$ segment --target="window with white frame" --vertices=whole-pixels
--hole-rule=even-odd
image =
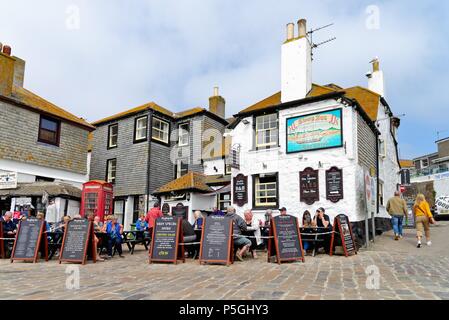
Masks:
[[[254,203],[255,207],[273,207],[277,206],[278,202],[277,195],[277,190],[278,186],[277,175],[271,175],[267,176],[255,176],[254,179],[255,179],[254,184],[255,188],[254,193]]]
[[[189,123],[183,123],[185,124],[180,124],[178,128],[178,145],[181,146],[185,146],[189,145]]]
[[[144,141],[147,139],[147,124],[148,120],[147,116],[143,116],[143,117],[136,118],[135,123],[135,127],[134,140],[135,142]]]
[[[229,206],[230,208],[231,204],[231,193],[222,193],[220,194],[219,195],[219,200],[218,198],[219,203],[218,204],[218,208],[222,211],[226,211]]]
[[[116,159],[108,159],[107,162],[106,178],[107,182],[111,183],[115,183],[116,177]]]
[[[176,163],[176,178],[179,178],[188,173],[188,161],[185,159],[178,159]]]
[[[153,118],[152,135],[153,139],[164,143],[168,143],[169,141],[169,123],[160,119],[156,118]]]
[[[278,117],[276,113],[274,114],[270,114],[256,117],[255,134],[256,148],[266,148],[270,147],[277,146],[278,142]]]
[[[108,148],[112,148],[117,147],[118,135],[118,124],[113,124],[108,127]]]
[[[117,219],[120,224],[123,224],[124,222],[125,200],[117,200],[115,201],[114,202],[114,215]]]

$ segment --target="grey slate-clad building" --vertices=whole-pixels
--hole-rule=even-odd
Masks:
[[[228,123],[225,119],[225,101],[216,91],[214,96],[210,98],[209,110],[199,107],[176,113],[170,111],[153,102],[117,114],[92,123],[96,128],[93,134],[90,175],[90,180],[105,180],[114,184],[114,212],[124,224],[126,228],[138,218],[139,213],[144,213],[158,200],[151,195],[153,191],[172,180],[180,177],[190,171],[203,173],[203,151],[209,152],[210,142],[221,138]]]

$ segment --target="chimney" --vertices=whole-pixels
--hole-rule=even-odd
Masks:
[[[311,89],[312,83],[312,68],[311,45],[307,36],[306,19],[301,19],[297,22],[298,32],[298,38],[293,35],[294,24],[292,23],[287,24],[287,39],[283,44],[281,50],[281,102],[283,103],[305,98],[308,93]]]
[[[13,83],[14,79],[14,72],[15,58],[11,57],[11,47],[6,45],[2,46],[2,52],[0,52],[0,95],[10,96],[12,92]]]
[[[224,119],[225,117],[225,99],[221,96],[219,94],[219,89],[218,87],[214,87],[214,94],[209,99],[209,111],[215,114]]]
[[[25,61],[19,58],[14,56],[13,58],[15,59],[14,70],[14,77],[13,82],[14,86],[21,87],[23,87],[24,83],[25,65]]]
[[[368,79],[368,89],[372,91],[377,93],[383,97],[385,96],[385,88],[383,71],[381,70],[380,69],[380,63],[378,58],[376,57],[370,62],[372,65],[372,72],[368,72],[366,75]]]

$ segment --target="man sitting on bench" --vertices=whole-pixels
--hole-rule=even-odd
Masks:
[[[243,257],[250,248],[252,243],[248,238],[242,236],[243,232],[247,231],[247,225],[244,219],[235,213],[235,208],[231,206],[227,210],[226,216],[234,220],[234,231],[233,229],[234,237],[234,245],[237,250],[236,256],[238,260],[243,261]]]

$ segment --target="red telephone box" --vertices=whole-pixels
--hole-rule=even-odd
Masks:
[[[83,184],[80,213],[82,217],[90,213],[94,213],[94,216],[99,216],[102,222],[104,221],[104,217],[108,215],[112,214],[113,204],[113,186],[105,181],[93,180]]]

